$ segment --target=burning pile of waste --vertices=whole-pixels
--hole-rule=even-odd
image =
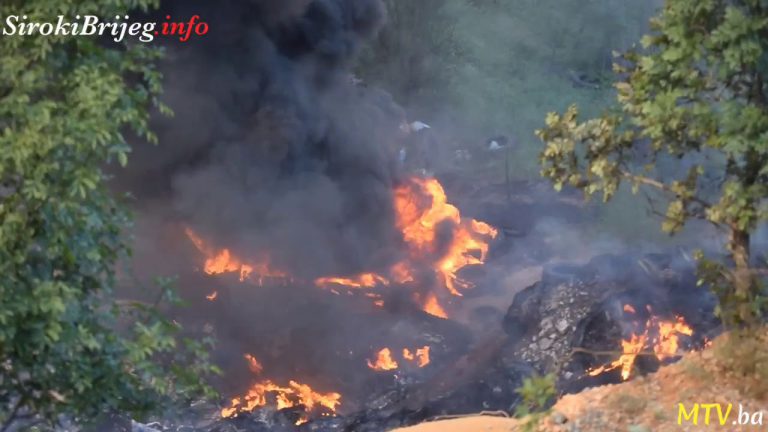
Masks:
[[[244,289],[263,289],[266,284],[283,286],[289,290],[295,285],[313,286],[333,295],[361,296],[380,308],[385,305],[384,295],[393,284],[412,291],[409,299],[417,307],[435,318],[448,319],[449,315],[441,303],[441,299],[462,297],[462,291],[473,288],[474,284],[459,275],[464,267],[481,265],[485,262],[491,241],[497,237],[498,231],[486,223],[462,217],[458,209],[449,203],[445,191],[436,179],[412,177],[396,188],[392,195],[392,204],[396,214],[395,224],[402,237],[403,259],[391,265],[386,273],[367,272],[349,276],[322,276],[310,281],[302,281],[292,275],[291,269],[273,267],[267,250],[255,257],[236,255],[231,248],[215,248],[199,236],[193,228],[187,226],[184,231],[194,248],[201,254],[199,271],[211,278],[233,275],[242,283]],[[229,405],[221,410],[221,416],[229,418],[270,405],[278,410],[301,407],[305,413],[296,421],[301,424],[312,418],[334,416],[342,400],[341,394],[334,392],[319,392],[297,380],[289,380],[284,385],[263,377],[263,368],[254,355],[245,354],[255,382],[244,394],[232,398]],[[372,359],[367,360],[367,367],[374,372],[421,370],[431,363],[430,345],[413,347],[381,348]],[[205,298],[213,303],[219,300],[218,291],[212,291]]]
[[[472,219],[462,219],[459,210],[448,202],[444,189],[436,179],[412,177],[394,191],[393,203],[397,217],[396,222],[406,249],[405,259],[392,265],[387,274],[368,272],[350,276],[324,276],[316,278],[313,282],[317,287],[324,288],[337,295],[343,291],[352,294],[358,292],[372,299],[377,306],[383,306],[384,302],[378,290],[393,283],[420,286],[429,284],[436,288],[444,288],[449,295],[461,297],[461,290],[471,289],[475,284],[461,278],[458,274],[465,266],[484,264],[489,248],[489,241],[497,237],[498,231],[486,223]],[[273,282],[288,282],[294,279],[287,270],[272,268],[267,250],[258,258],[240,257],[233,254],[229,248],[213,249],[192,229],[188,227],[184,230],[189,239],[203,256],[202,271],[209,275],[232,273],[238,274],[241,282],[251,282],[261,286],[266,279]],[[446,293],[431,288],[428,292],[414,292],[413,300],[420,304],[424,312],[446,319],[447,315],[438,298]],[[426,281],[417,279],[424,274],[423,268],[431,269],[430,279]],[[211,293],[208,298],[215,300],[217,294]]]

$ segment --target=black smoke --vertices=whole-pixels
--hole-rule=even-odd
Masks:
[[[156,20],[162,23],[166,15],[183,23],[196,14],[210,26],[209,34],[182,42],[158,38],[168,51],[162,66],[165,78],[164,100],[176,113],[172,118],[157,117],[153,126],[159,137],[159,147],[138,143],[128,172],[118,182],[137,196],[145,211],[152,212],[151,206],[161,206],[169,217],[190,226],[217,246],[230,248],[243,257],[268,253],[274,265],[301,277],[350,273],[386,267],[396,259],[397,242],[391,194],[398,175],[395,159],[399,128],[406,115],[386,93],[354,84],[348,69],[362,43],[385,23],[385,9],[380,0],[261,0],[216,2],[179,0],[163,2]]]

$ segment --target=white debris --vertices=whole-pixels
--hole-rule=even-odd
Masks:
[[[152,426],[143,424],[137,422],[133,420],[131,420],[131,431],[134,432],[160,432],[160,430],[153,427],[151,427],[156,425],[158,425],[153,423]]]
[[[502,148],[502,146],[495,140],[494,140],[490,142],[488,147],[490,151],[491,150],[498,150]]]
[[[415,121],[410,124],[410,128],[411,130],[416,132],[420,131],[424,129],[431,129],[431,126],[428,125],[420,121]]]

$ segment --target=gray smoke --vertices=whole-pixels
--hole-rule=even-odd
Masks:
[[[138,201],[168,204],[174,217],[194,228],[202,237],[243,256],[258,256],[266,251],[276,267],[286,269],[300,277],[350,273],[386,267],[396,259],[399,237],[395,231],[391,192],[397,177],[395,150],[403,111],[383,92],[353,84],[347,68],[362,41],[376,33],[385,20],[385,10],[380,0],[263,0],[210,2],[200,1],[164,1],[161,12],[183,20],[196,13],[211,26],[208,35],[187,42],[169,44],[165,66],[165,101],[175,112],[175,118],[158,118],[154,126],[162,143],[158,148],[139,144],[128,177],[120,182],[142,198]]]

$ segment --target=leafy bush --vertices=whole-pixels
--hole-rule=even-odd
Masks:
[[[147,127],[151,106],[167,111],[156,99],[161,91],[160,76],[153,65],[162,53],[154,47],[110,44],[93,37],[47,36],[0,38],[0,275],[0,430],[40,423],[52,425],[62,420],[85,424],[105,413],[147,414],[175,396],[188,397],[211,390],[201,382],[201,377],[212,370],[204,354],[208,342],[184,342],[175,337],[179,328],[159,315],[153,305],[119,303],[112,298],[116,262],[130,252],[121,238],[131,219],[106,188],[105,163],[127,164],[129,149],[123,134],[130,131],[152,141],[154,137]],[[155,0],[10,0],[0,3],[0,16],[27,15],[29,21],[55,22],[57,16],[95,15],[110,18],[139,8],[146,9],[159,3]],[[168,298],[168,285],[162,285],[163,298]]]

